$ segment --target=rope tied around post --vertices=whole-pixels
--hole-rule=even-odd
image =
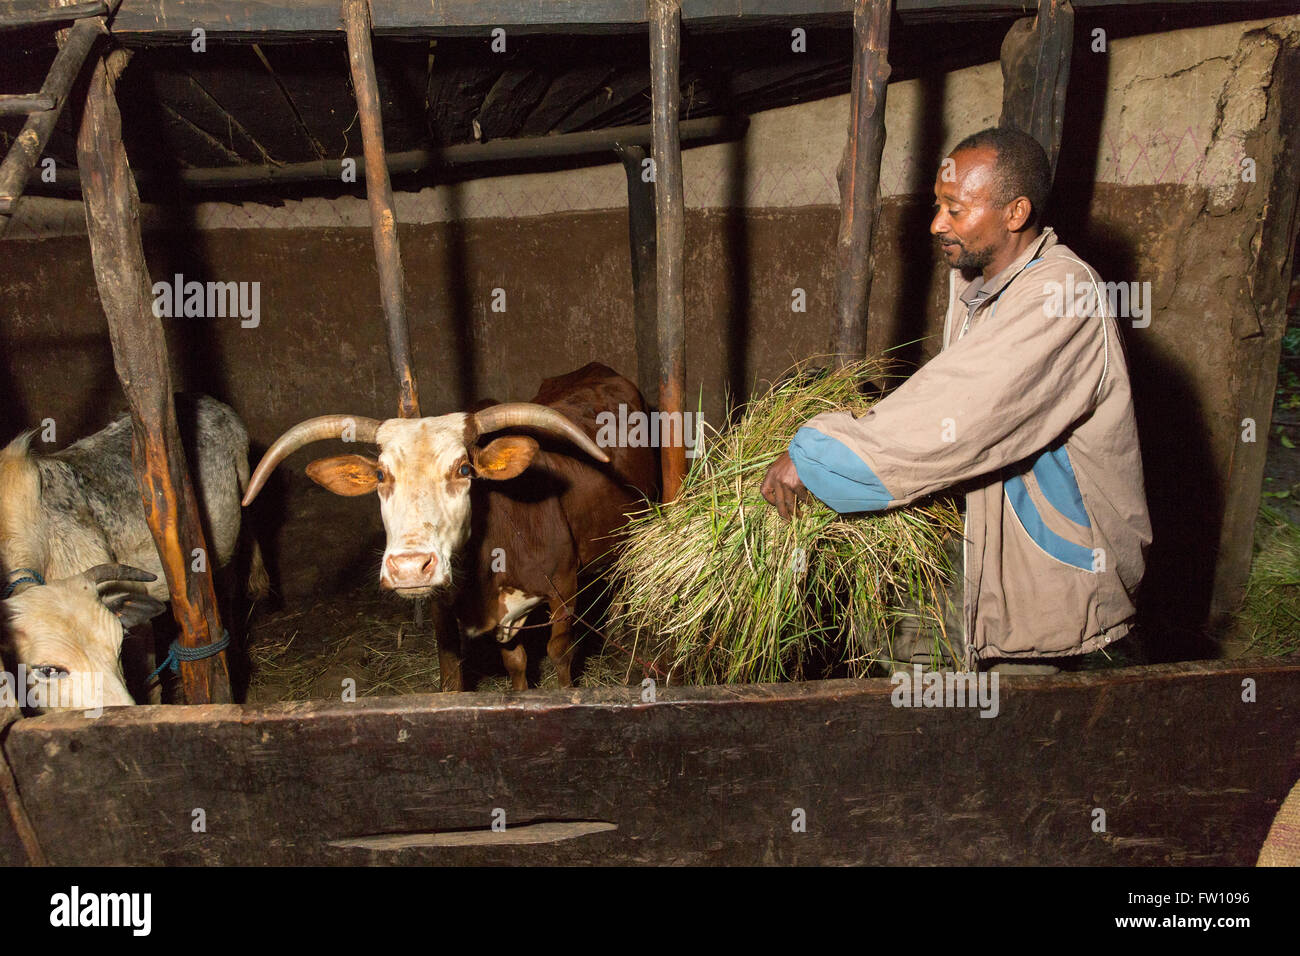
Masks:
[[[223,629],[221,640],[209,644],[197,647],[182,646],[178,639],[172,641],[165,659],[148,677],[146,683],[152,683],[164,669],[170,668],[173,673],[178,673],[180,662],[193,662],[216,656],[227,648],[231,642],[228,630]]]

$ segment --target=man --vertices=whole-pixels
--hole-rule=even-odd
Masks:
[[[942,352],[859,419],[846,411],[821,414],[807,422],[764,476],[763,495],[785,518],[809,492],[842,514],[896,508],[957,485],[966,491],[963,619],[967,667],[997,659],[1028,660],[1083,654],[1106,646],[1129,632],[1151,532],[1127,366],[1118,325],[1095,273],[1039,221],[1050,187],[1050,165],[1036,140],[1012,129],[987,129],[964,139],[944,162],[935,184],[937,211],[930,227],[952,272]]]

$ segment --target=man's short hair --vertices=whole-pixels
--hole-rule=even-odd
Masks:
[[[995,190],[994,202],[1004,206],[1022,195],[1029,199],[1032,209],[1028,225],[1039,225],[1052,185],[1050,162],[1042,146],[1030,135],[1012,127],[991,127],[967,136],[953,149],[952,154],[965,149],[990,148],[996,152]]]

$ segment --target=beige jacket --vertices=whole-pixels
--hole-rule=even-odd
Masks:
[[[969,666],[983,659],[1074,655],[1098,649],[1128,633],[1151,534],[1127,365],[1118,326],[1097,275],[1047,228],[1023,255],[987,284],[952,273],[943,351],[859,419],[844,411],[817,415],[797,432],[789,451],[802,481],[813,494],[841,513],[898,507],[960,484],[966,492],[964,612]]]

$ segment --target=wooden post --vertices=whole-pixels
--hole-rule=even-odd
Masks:
[[[54,128],[68,94],[95,41],[106,30],[102,19],[79,20],[75,25],[59,34],[61,45],[39,93],[52,101],[50,108],[31,114],[0,165],[0,215],[11,214],[27,185],[30,175]]]
[[[681,0],[649,0],[653,147],[656,225],[656,290],[658,317],[659,386],[658,405],[662,412],[682,420],[685,390],[684,247],[684,201],[679,131],[679,69]],[[663,500],[675,498],[686,472],[684,433],[680,444],[661,444],[661,465]]]
[[[210,574],[216,562],[204,539],[197,502],[187,471],[174,410],[174,394],[161,321],[152,314],[152,288],[143,252],[137,192],[121,137],[121,119],[112,88],[128,57],[122,50],[96,59],[77,142],[88,233],[97,285],[107,318],[115,368],[129,404],[133,425],[133,456],[145,514],[164,568],[183,647],[202,647],[219,641],[223,634]],[[213,657],[179,664],[184,700],[188,703],[230,702],[231,698],[225,652]],[[191,560],[196,549],[202,549],[208,572],[191,574]]]
[[[646,149],[638,145],[620,145],[615,148],[625,169],[628,198],[630,255],[634,302],[634,330],[637,361],[637,383],[648,404],[658,406],[659,360],[656,321],[656,227],[654,183],[643,178]]]
[[[838,367],[866,357],[867,312],[872,281],[871,246],[879,208],[878,181],[885,135],[884,118],[887,84],[891,69],[887,59],[892,0],[854,0],[854,56],[852,69],[849,134],[838,174],[841,202],[841,221],[837,244],[836,321],[831,350]]]
[[[1300,114],[1282,105],[1300,98],[1300,52],[1293,45],[1281,44],[1276,62],[1268,104],[1270,110],[1277,108],[1279,140],[1274,152],[1272,180],[1264,180],[1262,161],[1260,181],[1271,181],[1264,207],[1268,211],[1260,225],[1259,240],[1247,286],[1258,322],[1246,321],[1234,328],[1236,347],[1232,380],[1241,383],[1235,390],[1237,407],[1232,419],[1235,435],[1225,484],[1224,513],[1213,580],[1210,613],[1213,624],[1226,622],[1239,610],[1250,573],[1254,550],[1255,531],[1263,488],[1281,352],[1281,341],[1287,329],[1287,301],[1297,253],[1296,238],[1300,225]],[[1248,418],[1256,421],[1258,441],[1240,441],[1242,422]]]
[[[47,866],[48,862],[22,801],[14,775],[4,751],[0,747],[0,798],[4,812],[0,814],[0,865],[8,866],[21,864],[21,857],[17,857],[15,843],[20,847],[28,863],[33,866]],[[0,705],[0,743],[4,740],[10,724],[23,718],[17,706]]]
[[[1001,50],[1001,65],[1004,78],[1003,106],[999,125],[1019,129],[1033,136],[1047,152],[1054,178],[1063,130],[1064,106],[1072,54],[1074,13],[1069,0],[1039,0],[1037,17],[1017,20],[1006,35]]]
[[[420,416],[417,385],[411,367],[408,324],[404,298],[404,276],[396,227],[393,195],[385,156],[380,99],[371,43],[371,19],[367,0],[343,0],[342,14],[346,36],[352,80],[358,105],[364,152],[367,196],[369,204],[390,359],[398,388],[400,418],[415,418]]]

